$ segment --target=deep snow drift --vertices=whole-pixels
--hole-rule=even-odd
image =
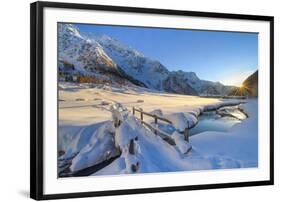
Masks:
[[[99,175],[133,173],[162,172],[229,168],[254,167],[258,166],[258,159],[257,100],[246,100],[246,103],[238,106],[250,116],[226,132],[207,131],[190,137],[190,142],[185,141],[182,133],[185,128],[191,128],[197,123],[200,113],[207,110],[214,110],[224,106],[238,104],[242,101],[204,98],[194,96],[180,95],[146,90],[141,88],[116,88],[103,85],[99,86],[93,86],[85,84],[76,85],[68,83],[60,83],[59,122],[59,150],[61,154],[58,161],[60,172],[69,165],[68,170],[73,173],[83,169],[96,165],[107,159],[118,157],[110,164],[91,175]],[[169,134],[175,141],[175,147],[169,144],[140,123],[138,115],[133,116],[131,111],[132,107],[141,107],[145,111],[164,117],[171,121],[172,125],[157,125],[156,127],[167,129],[174,127]],[[113,119],[122,119],[120,127],[114,127]],[[153,119],[145,118],[145,122],[152,123]]]

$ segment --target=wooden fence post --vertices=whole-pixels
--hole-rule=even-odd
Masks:
[[[143,121],[143,109],[141,107],[140,109],[141,113],[140,111],[141,121]]]
[[[158,122],[157,115],[154,115],[155,124],[155,128]],[[155,129],[154,133],[155,131],[155,135],[157,135],[157,129]]]
[[[133,155],[135,154],[134,141],[135,140],[131,139],[129,145],[129,153]]]
[[[129,154],[134,155],[136,154],[135,150],[134,139],[131,139],[129,143],[129,147],[128,148]],[[131,164],[131,169],[134,173],[138,171],[140,166],[140,163],[138,162],[135,164]]]
[[[189,132],[188,128],[185,128],[184,133],[184,138],[188,143],[189,141]]]
[[[135,108],[133,106],[133,115],[135,115]]]

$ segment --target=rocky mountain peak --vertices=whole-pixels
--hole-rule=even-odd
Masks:
[[[185,72],[181,70],[177,71],[170,71],[160,62],[146,56],[138,51],[107,35],[98,35],[94,33],[81,33],[75,25],[69,24],[59,24],[58,28],[59,44],[59,59],[60,63],[59,70],[64,71],[73,72],[81,74],[106,78],[108,81],[115,82],[117,77],[118,82],[125,83],[132,83],[136,85],[140,85],[152,89],[163,91],[194,95],[199,94],[224,94],[228,92],[230,87],[226,87],[219,83],[201,80],[196,74],[195,72]]]

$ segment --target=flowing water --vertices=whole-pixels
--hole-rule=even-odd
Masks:
[[[210,111],[204,112],[198,117],[198,123],[194,127],[189,130],[189,134],[190,136],[195,135],[202,132],[209,131],[215,131],[224,132],[228,131],[231,127],[242,122],[243,120],[247,118],[247,115],[239,109],[239,108],[238,104],[237,106],[231,106],[223,107],[217,110]],[[168,134],[173,134],[173,132],[177,130],[176,129],[172,124],[168,124],[158,123],[157,127],[162,131],[166,132]],[[151,122],[152,126],[155,123]]]
[[[239,110],[238,106],[231,106],[229,107],[223,107],[216,111],[212,111],[204,112],[198,117],[198,122],[196,126],[191,129],[190,130],[190,135],[195,135],[202,132],[209,131],[217,131],[224,132],[228,131],[233,125],[241,123],[247,116],[240,110]]]

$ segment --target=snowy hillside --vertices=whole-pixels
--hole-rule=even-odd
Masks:
[[[201,80],[194,72],[185,72],[180,70],[178,71],[174,71],[169,74],[171,77],[175,77],[177,81],[182,83],[186,83],[199,94],[202,95],[226,95],[235,87],[231,86],[226,86],[222,84],[219,82],[214,82],[205,80]]]
[[[58,34],[59,40],[59,70],[61,76],[70,75],[87,75],[95,78],[86,80],[90,82],[109,83],[113,82],[124,85],[137,85],[161,91],[171,92],[180,94],[199,95],[227,95],[232,89],[232,87],[226,86],[218,82],[207,81],[199,79],[194,72],[185,72],[181,71],[171,72],[160,62],[145,56],[136,50],[123,44],[117,40],[105,35],[97,35],[94,33],[81,33],[73,24],[59,24]]]
[[[90,72],[100,71],[104,71],[109,70],[107,71],[117,72],[117,68],[116,64],[112,61],[110,57],[107,56],[103,49],[99,44],[94,41],[86,40],[82,37],[77,29],[71,24],[63,25],[60,24],[58,28],[59,40],[59,60],[63,63],[70,63],[74,65],[75,69],[82,71],[88,70]]]
[[[90,37],[99,42],[103,46],[105,51],[127,74],[142,82],[149,88],[160,90],[163,90],[162,83],[164,79],[168,76],[169,72],[160,62],[151,59],[147,57],[135,50],[122,44],[116,40],[111,38],[108,36],[103,35],[101,36]]]
[[[128,75],[123,71],[118,66],[105,52],[102,46],[97,42],[93,40],[89,40],[82,36],[75,26],[68,24],[59,24],[58,28],[59,40],[59,69],[60,75],[66,76],[70,76],[72,82],[72,78],[75,74],[76,77],[81,76],[86,76],[90,77],[89,81],[93,82],[106,83],[115,83],[129,85],[133,84],[142,86],[143,84]]]
[[[179,94],[195,95],[199,95],[198,94],[199,91],[197,91],[188,83],[191,83],[189,79],[185,75],[189,73],[185,73],[179,74],[176,72],[170,72],[168,76],[163,82],[163,89],[168,92],[171,92]],[[198,85],[199,84],[197,80],[194,85]]]

